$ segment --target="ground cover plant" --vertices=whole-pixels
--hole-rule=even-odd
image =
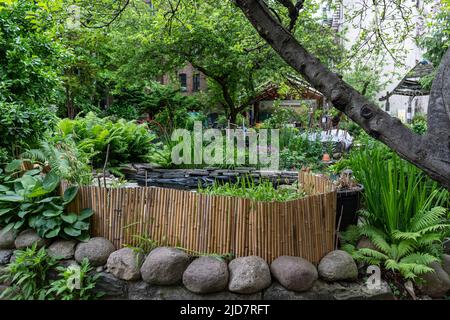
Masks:
[[[365,209],[361,212],[362,224],[352,230],[357,239],[364,235],[375,245],[376,249],[365,248],[357,250],[354,244],[348,243],[343,248],[352,253],[355,259],[372,264],[380,265],[386,269],[399,274],[405,279],[420,280],[420,275],[434,270],[428,266],[433,262],[440,261],[442,252],[442,243],[450,229],[448,192],[426,176],[414,166],[401,159],[379,143],[375,143],[373,147],[361,149],[351,154],[348,162],[357,180],[365,186],[364,199]]]
[[[302,190],[294,186],[287,188],[275,188],[271,181],[265,179],[257,183],[249,177],[239,179],[236,183],[221,183],[216,181],[213,185],[205,188],[199,188],[198,191],[203,194],[222,196],[232,196],[246,198],[257,201],[261,201],[268,202],[277,201],[281,202],[295,200],[305,197],[306,193]]]
[[[58,261],[50,257],[44,247],[38,249],[35,243],[32,247],[21,250],[16,250],[15,255],[15,260],[8,265],[5,274],[0,277],[0,281],[12,284],[1,294],[0,298],[4,298],[14,300],[90,300],[101,297],[101,293],[94,293],[95,284],[99,275],[90,275],[92,268],[86,258],[79,266],[67,266],[69,267],[58,266]],[[52,280],[49,276],[50,271],[58,271],[58,276],[56,280]]]

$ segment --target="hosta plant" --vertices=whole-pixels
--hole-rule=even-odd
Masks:
[[[42,173],[40,169],[34,169],[23,172],[21,160],[15,160],[4,169],[9,175],[5,177],[0,185],[0,225],[4,226],[6,230],[14,229],[18,231],[28,228],[36,230],[39,235],[44,238],[51,238],[60,237],[68,239],[75,238],[81,241],[89,239],[89,219],[93,212],[89,209],[83,210],[79,215],[65,212],[66,206],[72,202],[76,196],[78,191],[78,187],[71,187],[67,188],[62,196],[58,194],[57,189],[60,184],[60,178],[52,171],[46,174]]]

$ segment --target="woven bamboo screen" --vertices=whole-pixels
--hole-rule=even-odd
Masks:
[[[177,246],[200,253],[234,254],[235,257],[254,255],[260,256],[269,262],[282,255],[299,256],[317,264],[323,256],[334,249],[334,241],[336,206],[336,193],[329,181],[324,178],[303,172],[298,176],[304,188],[310,195],[302,199],[286,202],[260,202],[234,197],[211,196],[187,191],[159,188],[126,188],[110,189],[90,186],[81,188],[77,197],[68,209],[76,213],[85,208],[92,208],[95,213],[91,222],[91,235],[104,237],[112,241],[117,248],[127,244],[133,244],[136,240],[134,235],[144,235],[165,245]]]

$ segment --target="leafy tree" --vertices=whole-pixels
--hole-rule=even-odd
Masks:
[[[134,7],[124,13],[125,18],[121,22],[124,28],[131,29],[128,38],[121,38],[119,46],[125,47],[117,61],[133,61],[133,64],[115,63],[122,66],[117,70],[125,78],[131,79],[142,78],[142,74],[148,74],[153,71],[162,74],[177,70],[188,62],[209,78],[209,93],[214,97],[213,102],[222,105],[230,121],[235,124],[237,115],[253,104],[259,85],[269,81],[280,81],[291,70],[284,65],[271,48],[263,43],[255,31],[250,27],[241,13],[229,2],[204,1],[196,3],[180,2],[177,9],[168,1],[153,1],[154,10],[148,10],[140,16],[133,13]],[[328,58],[339,56],[340,52],[329,29],[325,29],[308,13],[298,33],[309,45],[311,49],[321,55],[325,64],[332,61]],[[320,32],[324,35],[320,41],[310,34]],[[139,49],[129,51],[130,43]]]
[[[61,81],[60,77],[61,63],[66,58],[68,53],[60,43],[54,40],[55,35],[52,21],[53,7],[46,6],[46,2],[26,0],[9,1],[4,0],[0,2],[0,133],[3,139],[0,143],[0,148],[7,148],[9,156],[17,156],[24,144],[33,145],[51,124],[53,111],[49,109],[57,102]]]
[[[432,87],[428,112],[428,129],[425,135],[416,134],[398,120],[383,111],[367,99],[319,60],[317,56],[306,48],[305,43],[292,32],[292,28],[286,28],[269,7],[276,1],[250,0],[234,0],[258,32],[278,53],[288,64],[296,70],[314,87],[321,92],[332,102],[334,106],[347,115],[375,138],[381,141],[394,150],[401,156],[422,169],[430,176],[450,189],[450,167],[448,161],[450,157],[450,137],[447,132],[450,125],[450,119],[446,102],[450,96],[450,83],[448,76],[448,69],[450,65],[450,50],[447,51],[442,60]],[[299,14],[304,8],[304,1],[278,0],[276,2],[284,7],[289,16],[289,25],[294,26],[300,21]],[[388,1],[401,17],[403,8],[394,1]],[[378,8],[384,5],[373,2]]]
[[[441,8],[435,15],[429,26],[430,32],[419,39],[419,44],[426,49],[425,57],[435,66],[439,65],[445,53],[450,48],[450,1],[443,1]],[[426,89],[431,89],[432,83],[436,75],[435,71],[433,74],[422,79],[422,84]]]

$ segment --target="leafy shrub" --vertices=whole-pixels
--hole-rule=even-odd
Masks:
[[[365,187],[364,197],[366,210],[361,213],[363,224],[359,229],[360,235],[368,237],[378,249],[376,250],[365,248],[356,250],[354,245],[348,244],[343,247],[352,253],[355,259],[383,266],[387,269],[401,274],[406,279],[416,279],[419,275],[433,271],[428,265],[432,262],[439,260],[442,253],[442,241],[450,229],[447,218],[448,192],[427,177],[416,167],[401,159],[381,144],[375,144],[374,148],[365,148],[353,153],[350,157],[350,162],[355,176]]]
[[[422,135],[426,133],[427,129],[427,121],[425,117],[420,115],[416,115],[413,119],[412,123],[411,128],[414,132],[419,134]]]
[[[31,247],[24,250],[17,250],[15,253],[15,260],[8,265],[6,274],[0,277],[0,280],[4,282],[10,282],[11,286],[4,291],[0,297],[13,300],[44,300],[47,296],[48,271],[55,267],[56,261],[49,256],[44,248],[37,250],[36,244]]]
[[[91,267],[87,258],[85,258],[82,262],[80,266],[75,265],[71,265],[67,267],[59,266],[55,270],[59,272],[60,279],[51,282],[46,293],[50,300],[93,300],[101,297],[103,293],[94,293],[93,290],[95,288],[96,282],[99,277],[99,274],[91,275],[90,273],[93,268]]]
[[[272,113],[271,117],[264,121],[263,126],[264,128],[275,129],[280,129],[286,126],[288,123],[300,120],[301,117],[298,113],[291,109],[286,108],[276,107],[275,111]]]
[[[299,130],[291,128],[285,128],[280,130],[280,166],[284,169],[300,169],[305,166],[310,167],[317,167],[319,164],[324,151],[324,145],[318,140],[310,141],[305,135],[300,133]]]
[[[58,124],[59,133],[63,138],[72,137],[80,151],[88,155],[94,167],[103,167],[109,146],[108,162],[113,166],[131,162],[143,162],[147,161],[149,155],[153,152],[155,135],[150,133],[146,125],[139,125],[132,121],[128,122],[122,119],[115,121],[109,118],[100,118],[92,113],[88,113],[85,118],[78,117],[76,120],[63,119]]]
[[[237,183],[225,183],[223,184],[216,182],[213,185],[206,188],[199,188],[199,192],[205,194],[209,195],[230,196],[247,198],[252,200],[269,202],[276,201],[289,201],[299,199],[305,196],[305,192],[295,187],[289,188],[276,189],[271,181],[267,180],[260,181],[259,183],[255,183],[252,178],[242,178],[244,179],[239,179]]]
[[[84,259],[80,266],[68,266],[70,267],[57,266],[57,261],[49,256],[44,247],[38,250],[35,243],[32,247],[22,250],[16,250],[15,255],[16,259],[7,266],[6,273],[0,277],[0,281],[12,283],[2,294],[0,298],[15,300],[88,300],[100,297],[101,293],[94,294],[92,290],[94,289],[98,275],[90,275],[92,268],[89,264],[88,260]],[[59,279],[55,280],[49,279],[49,272],[53,270],[59,271]]]
[[[40,165],[42,167],[47,167],[62,179],[72,184],[80,185],[89,184],[92,180],[92,168],[88,165],[89,159],[87,155],[79,150],[71,137],[62,138],[62,137],[57,136],[55,137],[48,137],[48,141],[44,140],[39,143],[39,148],[26,150],[21,156],[21,158],[32,163]]]
[[[132,106],[126,105],[113,104],[113,105],[106,109],[105,111],[105,115],[108,116],[114,117],[120,119],[124,119],[129,121],[132,120],[137,120],[139,117],[139,113],[136,109],[136,108]]]
[[[18,103],[8,103],[0,101],[0,135],[2,138],[0,142],[0,147],[4,148],[9,151],[9,156],[15,157],[19,155],[24,147],[29,146],[35,146],[42,137],[43,137],[46,130],[51,128],[55,122],[55,118],[47,108],[26,106]]]
[[[21,171],[22,161],[18,160],[14,160],[5,169],[9,175],[5,177],[0,185],[0,225],[5,226],[6,230],[22,230],[28,228],[36,230],[39,235],[44,238],[49,238],[62,237],[68,239],[75,238],[81,241],[89,239],[89,219],[93,212],[89,209],[83,210],[79,215],[72,213],[65,214],[64,210],[67,205],[72,202],[76,196],[78,191],[78,187],[70,187],[65,191],[63,196],[59,196],[56,191],[60,183],[60,178],[52,171],[46,174],[41,174],[41,169],[34,169],[23,172]]]

